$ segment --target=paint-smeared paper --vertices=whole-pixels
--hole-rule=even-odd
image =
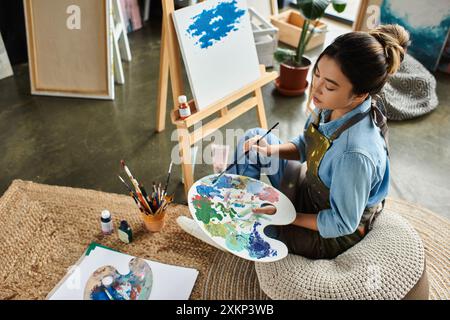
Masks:
[[[190,212],[205,233],[219,245],[237,256],[250,260],[264,262],[269,262],[283,259],[287,254],[287,248],[282,242],[268,237],[262,232],[267,225],[287,225],[294,221],[296,213],[294,206],[286,196],[276,189],[258,180],[243,176],[225,174],[215,181],[217,175],[210,175],[196,182],[191,188],[188,195]],[[260,207],[265,204],[272,204],[277,210],[274,215],[258,214],[253,213],[252,209]]]
[[[143,277],[144,281],[144,286],[148,289],[150,285],[148,271],[146,268],[142,267],[142,261],[146,263],[151,271],[151,290],[144,291],[140,290],[140,294],[150,300],[188,300],[198,275],[198,271],[194,269],[170,265],[148,260],[142,260],[140,266],[132,267],[135,263],[129,264],[135,257],[98,246],[95,246],[92,250],[88,250],[85,256],[74,266],[68,270],[68,274],[64,278],[50,294],[47,298],[53,300],[83,300],[85,297],[85,290],[89,281],[93,280],[92,276],[97,272],[97,276],[109,274],[112,270],[117,271],[117,275],[124,275],[122,281],[124,285],[123,290],[121,288],[115,293],[122,294],[123,299],[131,298],[132,292],[126,288],[127,282],[137,284],[135,280],[131,279],[133,271],[139,273],[139,269],[143,270],[147,270],[146,276]],[[101,298],[100,294],[96,295],[100,291],[95,291],[91,281],[91,287],[88,287],[94,295],[90,299]],[[111,290],[104,294],[110,298],[118,298],[118,295],[110,294],[114,291]],[[106,267],[108,267],[106,272],[101,269]],[[128,292],[128,296],[123,294]]]
[[[114,266],[106,266],[98,268],[89,278],[85,287],[84,296],[84,300],[148,300],[151,292],[153,280],[152,272],[150,267],[143,259],[137,258],[133,258],[129,263],[130,272],[127,274],[120,274]]]

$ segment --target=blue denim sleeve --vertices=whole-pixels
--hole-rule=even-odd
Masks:
[[[300,155],[300,162],[302,162],[306,161],[306,148],[303,134],[300,135],[290,140],[290,142],[294,144],[296,147]]]
[[[310,123],[312,119],[312,115],[310,114],[306,122],[304,127],[303,133],[296,137],[290,140],[289,142],[293,143],[296,147],[299,153],[300,157],[300,162],[305,162],[306,160],[306,146],[304,136],[304,131],[306,130]]]
[[[332,178],[330,188],[330,202],[331,208],[319,212],[317,219],[318,229],[321,236],[325,238],[333,238],[350,234],[356,231],[363,213],[367,205],[371,189],[372,182],[376,173],[374,164],[365,154],[357,152],[345,152],[339,159],[333,167]]]

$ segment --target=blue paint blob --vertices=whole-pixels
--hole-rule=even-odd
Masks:
[[[97,287],[91,292],[91,299],[94,300],[127,300],[123,296],[118,293],[113,287],[106,287],[102,285],[101,285]],[[106,292],[107,290],[108,294]]]
[[[213,45],[222,39],[226,37],[233,31],[237,31],[240,18],[244,15],[246,11],[238,8],[236,0],[233,0],[229,2],[222,2],[212,9],[204,10],[199,14],[193,18],[193,23],[188,27],[187,31],[190,36],[199,38],[195,45],[200,45],[200,48],[205,49]]]
[[[213,187],[205,185],[200,185],[196,187],[197,191],[198,194],[203,197],[211,199],[215,197],[213,196],[216,196],[223,199],[224,198],[220,193],[220,191]]]
[[[233,179],[231,176],[223,175],[222,175],[215,184],[215,188],[219,190],[222,189],[229,189],[233,187]]]
[[[258,181],[249,181],[247,185],[247,192],[248,192],[252,194],[258,194],[262,191],[264,186]]]
[[[262,224],[258,222],[256,222],[253,227],[252,233],[250,234],[249,241],[249,245],[247,249],[248,249],[250,257],[259,259],[267,257],[276,256],[278,251],[271,249],[270,244],[263,239],[256,229],[256,227]]]

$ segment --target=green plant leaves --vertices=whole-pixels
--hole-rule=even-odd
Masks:
[[[324,14],[326,9],[330,3],[330,0],[297,0],[297,7],[304,17],[310,20],[315,20],[321,18]]]
[[[279,62],[282,63],[292,61],[294,61],[296,54],[296,52],[289,49],[279,48],[275,51],[274,55],[275,59]]]
[[[286,49],[277,49],[274,55],[276,60],[280,62],[289,63],[297,65],[301,65],[303,55],[306,48],[313,35],[318,30],[316,29],[318,21],[324,16],[326,8],[332,3],[334,10],[340,13],[344,11],[347,4],[347,0],[297,0],[297,7],[298,9],[305,19],[303,23],[298,45],[295,51]],[[312,30],[309,30],[311,23],[313,27]]]
[[[347,1],[345,0],[332,0],[332,4],[333,8],[336,12],[341,13],[345,10],[347,3]]]

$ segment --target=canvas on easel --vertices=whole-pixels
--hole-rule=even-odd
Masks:
[[[173,109],[170,114],[172,122],[177,127],[179,152],[181,160],[184,187],[186,196],[194,181],[192,154],[191,148],[208,136],[242,115],[255,108],[260,128],[267,128],[267,122],[261,88],[277,78],[278,74],[275,70],[268,73],[263,65],[259,65],[259,75],[255,80],[243,85],[234,91],[226,93],[223,97],[211,103],[203,109],[198,109],[195,100],[188,101],[193,115],[181,120],[178,110],[178,97],[185,94],[183,81],[179,42],[175,29],[173,18],[176,11],[173,2],[162,0],[163,14],[163,23],[161,43],[160,78],[158,90],[157,123],[156,131],[160,132],[164,129],[169,76],[169,70],[172,93]],[[216,76],[209,79],[210,87],[221,87],[221,83]],[[211,15],[208,23],[213,23],[221,18],[215,15]],[[240,73],[235,73],[235,80],[239,82]],[[249,42],[254,46],[253,37]],[[218,3],[215,0],[207,2]],[[257,61],[256,51],[254,60]],[[192,132],[188,131],[193,128]]]
[[[260,74],[258,58],[247,6],[245,0],[211,0],[187,7],[175,11],[173,18],[184,62],[193,94],[196,102],[197,110],[201,110],[259,78]]]
[[[114,86],[112,60],[112,37],[110,0],[24,0],[28,47],[31,88],[32,94],[105,99],[114,99]]]

